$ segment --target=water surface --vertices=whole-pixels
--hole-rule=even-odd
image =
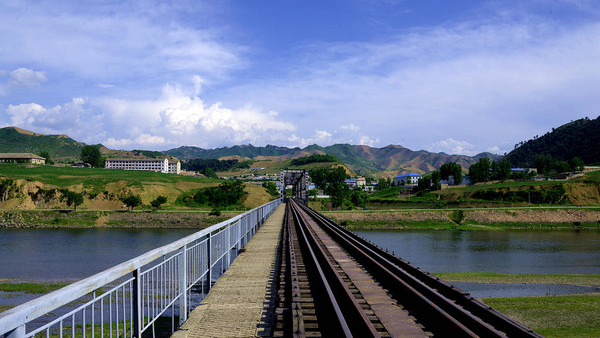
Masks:
[[[182,238],[200,229],[136,229],[94,228],[92,229],[0,229],[0,278],[32,280],[52,280],[69,281],[82,279],[140,255],[144,253]]]
[[[429,272],[488,272],[511,273],[568,273],[589,274],[600,273],[600,231],[530,231],[526,230],[510,231],[454,231],[446,230],[434,231],[412,230],[401,230],[399,231],[356,231],[359,235],[388,250]]]

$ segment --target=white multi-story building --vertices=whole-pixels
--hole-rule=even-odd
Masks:
[[[181,172],[181,165],[180,161],[174,160],[176,161],[169,161],[168,164],[168,171],[169,173],[180,174]]]
[[[170,162],[167,158],[163,159],[107,159],[104,166],[108,169],[137,170],[143,170],[160,172],[167,173],[173,173],[180,174],[180,161],[174,161]]]

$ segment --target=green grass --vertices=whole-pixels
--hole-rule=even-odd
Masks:
[[[0,313],[8,310],[14,307],[15,306],[7,305],[0,305]]]
[[[144,182],[154,182],[169,183],[173,184],[181,181],[186,182],[220,182],[219,180],[203,179],[188,176],[168,174],[146,171],[122,170],[115,170],[99,168],[76,168],[68,167],[36,166],[28,168],[24,165],[16,164],[2,164],[0,167],[0,176],[13,179],[24,179],[33,181],[37,181],[63,188],[75,185],[82,184],[85,189],[92,191],[96,193],[102,192],[106,184],[122,180],[128,181],[130,186],[140,185]]]
[[[526,283],[549,284],[566,284],[581,285],[600,286],[600,274],[512,274],[488,272],[462,272],[458,273],[434,273],[434,275],[451,282],[464,282],[487,283]]]
[[[23,292],[33,294],[42,294],[57,290],[69,284],[70,283],[44,282],[39,283],[27,282],[15,282],[11,283],[3,282],[0,285],[0,291],[5,292]]]
[[[587,294],[507,298],[487,298],[482,300],[497,310],[513,318],[546,337],[600,337],[600,293]]]

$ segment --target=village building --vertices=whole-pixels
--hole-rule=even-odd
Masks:
[[[405,174],[399,175],[393,178],[394,185],[400,185],[403,181],[405,185],[414,185],[418,184],[419,179],[423,176],[422,175],[415,173],[407,173],[409,174]]]
[[[41,164],[45,164],[46,160],[45,158],[31,153],[0,153],[0,163],[24,163]]]

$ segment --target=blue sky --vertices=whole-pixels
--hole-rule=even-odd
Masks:
[[[142,149],[165,150],[186,144],[210,148],[240,144],[298,146],[346,143],[380,147],[395,143],[411,149],[472,155],[486,150],[500,154],[512,150],[515,144],[575,119],[598,116],[600,99],[600,2],[580,0],[419,1],[403,0],[289,1],[26,1],[8,0],[0,3],[0,126],[13,125],[45,134],[65,134],[89,144],[101,143],[113,149]]]

